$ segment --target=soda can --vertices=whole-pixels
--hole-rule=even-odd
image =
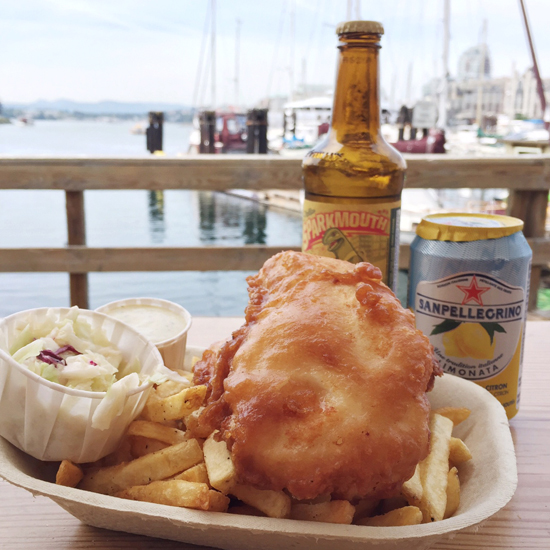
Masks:
[[[486,388],[503,404],[510,419],[519,411],[523,349],[528,299],[532,252],[522,232],[524,222],[515,218],[497,215],[453,213],[427,215],[417,227],[417,234],[411,245],[408,304],[416,313],[416,326],[428,336],[444,372],[470,380]]]

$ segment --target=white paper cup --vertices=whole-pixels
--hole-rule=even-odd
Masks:
[[[192,323],[192,318],[189,312],[184,308],[178,304],[167,300],[155,298],[131,298],[115,301],[107,304],[95,310],[110,316],[115,310],[123,308],[126,306],[143,306],[154,307],[166,310],[176,314],[181,317],[184,323],[184,328],[176,335],[163,340],[152,341],[160,352],[164,361],[165,366],[173,370],[178,369],[183,369],[187,338],[187,335]],[[147,338],[147,333],[143,335]]]
[[[69,459],[77,463],[96,461],[115,450],[131,421],[141,413],[152,384],[143,384],[129,391],[119,414],[113,418],[108,429],[102,430],[92,427],[92,417],[106,393],[72,389],[49,381],[34,373],[14,360],[9,353],[9,348],[15,337],[16,330],[25,319],[43,319],[49,311],[59,316],[65,316],[70,308],[42,308],[16,313],[0,321],[0,435],[25,452],[40,460],[53,461]],[[141,375],[152,375],[162,364],[162,359],[156,347],[135,330],[109,316],[89,310],[80,310],[79,317],[89,322],[94,330],[102,330],[110,342],[121,350],[125,363],[131,362],[136,357],[139,361]]]

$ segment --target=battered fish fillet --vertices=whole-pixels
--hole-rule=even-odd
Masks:
[[[426,394],[433,384],[433,377],[441,372],[428,339],[415,326],[413,313],[403,308],[392,292],[382,283],[380,270],[367,263],[356,264],[294,252],[283,252],[269,259],[257,275],[248,278],[250,302],[246,310],[246,323],[219,349],[207,351],[195,367],[195,383],[208,385],[207,405],[198,421],[206,431],[219,429],[231,452],[239,482],[263,489],[287,490],[298,499],[310,499],[329,493],[338,498],[381,497],[393,495],[413,473],[416,464],[428,455],[429,435],[429,406]]]

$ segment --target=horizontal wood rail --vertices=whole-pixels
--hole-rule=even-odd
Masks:
[[[300,189],[302,185],[301,176],[301,160],[268,155],[200,155],[174,159],[155,157],[140,159],[72,158],[68,159],[0,158],[0,189],[55,189],[69,191],[120,189],[162,190],[167,189],[186,189],[222,191],[236,188],[254,190],[277,189]],[[408,169],[405,187],[414,188],[454,189],[459,188],[504,188],[512,190],[550,190],[550,155],[488,158],[466,157],[451,157],[444,155],[407,156]]]
[[[0,272],[26,272],[30,271],[51,272],[66,272],[78,274],[90,272],[167,271],[250,271],[259,269],[268,258],[283,250],[300,250],[299,247],[247,245],[240,247],[225,247],[211,246],[202,248],[194,247],[122,247],[96,248],[81,246],[68,246],[64,248],[20,248],[0,249]]]
[[[234,188],[253,190],[281,189],[296,190],[302,187],[300,160],[267,155],[201,155],[175,159],[153,157],[144,159],[78,158],[0,158],[0,189],[37,190],[62,190],[66,192],[67,206],[68,246],[61,248],[0,248],[0,272],[67,272],[71,274],[71,303],[87,307],[87,273],[94,271],[178,271],[257,270],[268,257],[283,249],[297,249],[296,247],[278,246],[207,247],[197,248],[174,247],[94,248],[87,247],[84,229],[84,191],[113,189],[142,190],[189,189],[207,191],[226,191]],[[444,155],[407,156],[408,168],[406,182],[407,188],[455,189],[459,188],[510,189],[509,212],[526,221],[524,232],[533,250],[530,309],[535,309],[541,269],[550,263],[550,240],[545,235],[545,223],[550,185],[550,155],[507,157],[451,157]],[[403,243],[400,248],[400,268],[408,268],[411,249]]]
[[[121,272],[140,271],[144,272],[163,271],[256,271],[271,256],[283,250],[292,250],[299,251],[301,247],[291,246],[277,246],[245,245],[238,247],[222,247],[214,246],[200,247],[112,247],[106,248],[79,246],[69,246],[62,248],[8,248],[0,249],[0,272],[67,272],[77,274],[92,272]],[[533,250],[533,266],[545,266],[550,260],[550,239],[527,239]],[[410,245],[401,243],[400,248],[399,269],[408,269],[410,260]]]

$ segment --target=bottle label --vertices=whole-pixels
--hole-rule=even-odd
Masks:
[[[510,417],[517,411],[526,308],[526,293],[522,287],[514,287],[486,273],[475,272],[465,272],[433,281],[422,281],[417,285],[415,301],[416,326],[428,336],[444,372],[473,381],[489,390],[505,407]]]
[[[307,253],[349,261],[355,263],[366,261],[380,268],[383,275],[383,281],[394,289],[397,272],[397,266],[399,235],[400,201],[376,204],[335,204],[305,200],[303,214],[303,231],[302,250]]]

